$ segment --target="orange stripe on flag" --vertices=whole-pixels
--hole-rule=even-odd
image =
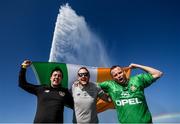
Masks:
[[[102,82],[107,80],[111,80],[112,79],[110,73],[110,68],[98,68],[97,75],[97,82]]]
[[[113,102],[107,102],[101,99],[98,99],[96,104],[96,108],[98,113],[101,112],[102,112],[108,109],[114,109],[114,105]]]
[[[123,67],[124,72],[125,70],[126,78],[130,79],[129,78],[131,73],[131,71],[130,67]]]

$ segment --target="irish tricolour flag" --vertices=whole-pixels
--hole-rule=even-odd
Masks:
[[[99,67],[95,67],[80,65],[70,64],[51,62],[32,62],[32,67],[36,77],[38,81],[41,85],[49,85],[50,83],[50,74],[53,69],[57,67],[61,68],[63,72],[63,81],[62,79],[61,85],[66,88],[71,88],[71,87],[73,83],[77,78],[77,73],[80,67],[85,67],[89,70],[90,74],[90,81],[96,83],[100,83],[107,80],[111,80],[110,72],[110,68]],[[112,103],[107,103],[101,100],[100,99],[97,103],[97,108],[99,112],[101,112],[109,108],[113,108],[114,107]],[[129,77],[130,75],[131,70],[127,67],[124,67],[125,73],[126,71],[126,76]]]

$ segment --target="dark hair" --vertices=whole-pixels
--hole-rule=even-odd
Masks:
[[[85,67],[81,67],[80,69],[79,67],[78,74],[81,69],[85,69],[87,71],[89,78],[90,76],[89,70]]]
[[[54,71],[60,71],[62,75],[62,79],[63,77],[63,73],[61,69],[62,68],[56,67],[51,71],[51,77]]]

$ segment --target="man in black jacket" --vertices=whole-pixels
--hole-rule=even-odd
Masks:
[[[71,108],[73,108],[73,99],[71,95],[68,90],[60,86],[63,76],[62,70],[60,68],[56,68],[53,70],[52,71],[50,79],[51,83],[51,86],[35,85],[27,82],[26,79],[26,68],[30,66],[32,62],[29,60],[25,60],[21,65],[21,69],[19,75],[19,86],[26,91],[37,96],[37,100],[38,100],[37,104],[37,108],[36,115],[34,121],[34,123],[63,123],[63,119],[64,105],[66,105],[70,107]]]

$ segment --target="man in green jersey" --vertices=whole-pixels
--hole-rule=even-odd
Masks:
[[[155,81],[162,76],[162,72],[153,68],[150,67],[137,64],[130,64],[129,66],[131,69],[138,68],[145,71],[147,73],[140,74],[133,77],[127,78],[125,74],[125,71],[119,66],[112,66],[110,72],[113,80],[103,82],[99,84],[100,87],[108,93],[111,97],[116,109],[118,116],[118,118],[119,122],[124,123],[152,123],[152,117],[147,105],[144,93],[144,88],[148,87],[150,85]]]

